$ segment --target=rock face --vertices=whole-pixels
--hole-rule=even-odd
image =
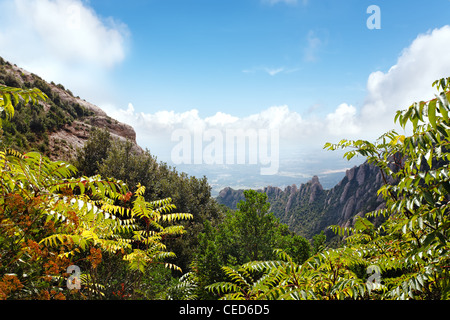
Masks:
[[[48,115],[50,111],[57,113],[66,119],[70,119],[53,128],[47,132],[49,151],[47,155],[53,160],[60,159],[67,159],[74,155],[77,148],[82,148],[89,137],[90,131],[94,128],[106,129],[111,134],[112,138],[120,140],[129,140],[134,144],[134,148],[139,151],[144,151],[136,144],[136,133],[132,127],[109,117],[101,108],[78,97],[74,97],[72,93],[61,85],[47,82],[38,76],[5,61],[0,56],[0,82],[10,86],[27,88],[30,87],[37,87],[49,97],[48,101],[39,103],[43,106],[44,117]]]
[[[136,142],[136,132],[131,126],[120,122],[108,116],[102,109],[95,105],[77,97],[73,97],[64,90],[54,85],[50,84],[49,85],[61,99],[67,103],[78,104],[88,110],[90,114],[82,119],[76,120],[60,129],[49,134],[49,142],[51,150],[57,150],[60,152],[53,152],[50,158],[57,158],[65,155],[74,149],[81,148],[89,137],[89,132],[94,128],[99,128],[107,130],[111,134],[112,138],[120,140],[128,140],[134,143],[136,149],[141,149]]]
[[[383,180],[379,169],[371,165],[365,163],[347,171],[343,179],[332,189],[324,190],[317,176],[315,176],[308,182],[299,186],[288,186],[284,190],[274,187],[267,187],[260,191],[266,193],[271,204],[271,210],[282,222],[287,224],[291,230],[307,238],[312,238],[312,236],[325,230],[328,236],[332,236],[331,231],[327,231],[327,227],[331,225],[350,226],[354,223],[355,217],[383,207],[384,202],[381,196],[377,196],[377,191],[382,185]],[[235,209],[235,199],[243,199],[243,191],[226,188],[217,197],[218,202]]]
[[[221,190],[218,196],[221,200],[221,202],[220,203],[225,205],[230,208],[236,208],[239,201],[244,200],[245,198],[242,190],[235,190],[229,187],[226,188],[222,190]]]
[[[126,124],[114,120],[109,117],[103,112],[84,118],[82,121],[78,120],[73,121],[71,124],[66,124],[62,129],[49,133],[49,145],[52,152],[49,158],[57,159],[62,157],[65,158],[73,151],[83,147],[89,136],[90,131],[95,128],[100,128],[108,131],[113,139],[125,141],[127,140],[133,142],[136,150],[143,150],[136,144],[136,134],[133,128]]]

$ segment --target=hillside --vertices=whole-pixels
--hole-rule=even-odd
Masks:
[[[3,144],[21,151],[38,150],[53,159],[70,159],[75,154],[77,149],[82,148],[88,139],[93,128],[102,128],[107,130],[113,139],[132,142],[133,148],[140,153],[144,151],[136,144],[136,134],[133,128],[110,117],[98,107],[78,97],[74,97],[71,91],[60,84],[48,83],[40,77],[0,58],[0,84],[16,87],[27,88],[37,87],[49,97],[47,101],[31,107],[24,107],[20,102],[12,120],[3,124]],[[262,191],[267,194],[272,210],[282,223],[286,223],[292,231],[309,238],[333,224],[348,226],[356,216],[375,209],[382,204],[381,198],[376,196],[376,192],[381,185],[381,176],[377,170],[366,163],[347,171],[346,176],[333,188],[325,190],[317,177],[306,183],[299,186],[293,185],[283,189],[269,186]],[[217,201],[231,208],[236,208],[237,203],[244,199],[243,190],[235,190],[226,187],[219,194]]]
[[[334,236],[331,232],[326,230],[328,226],[333,225],[348,226],[352,225],[356,216],[360,216],[366,213],[381,207],[384,203],[381,196],[377,196],[377,190],[382,186],[382,177],[379,169],[371,165],[365,163],[347,171],[345,177],[334,187],[328,190],[323,188],[317,176],[313,177],[310,181],[299,186],[293,185],[287,187],[283,190],[279,188],[269,186],[259,191],[266,193],[271,204],[271,210],[282,222],[287,224],[291,230],[309,239],[322,231],[326,231],[328,237]],[[224,188],[217,198],[218,202],[234,209],[239,201],[243,199],[243,190],[234,190],[230,188]]]
[[[239,211],[229,212],[211,197],[211,188],[206,178],[198,179],[176,171],[137,146],[132,129],[113,120],[96,107],[75,97],[61,85],[49,84],[38,77],[2,61],[0,82],[22,88],[37,86],[51,98],[46,103],[21,105],[13,93],[17,91],[26,102],[32,94],[2,87],[2,147],[9,145],[24,150],[37,148],[53,157],[69,158],[77,142],[84,146],[77,153],[74,167],[64,162],[54,162],[36,152],[24,156],[13,150],[1,153],[0,216],[0,289],[0,299],[205,299],[227,298],[270,299],[407,299],[448,299],[450,290],[447,269],[449,265],[449,160],[448,145],[450,78],[438,82],[445,92],[434,100],[424,103],[430,123],[414,127],[414,136],[407,137],[389,133],[383,137],[390,140],[378,146],[362,140],[351,142],[361,155],[376,154],[380,158],[368,157],[368,162],[347,171],[345,177],[331,189],[324,189],[317,175],[306,183],[285,188],[267,187],[260,191],[223,189],[217,201],[234,208],[244,193],[245,201],[239,204]],[[354,226],[345,244],[327,232],[328,244],[323,237],[313,237],[331,225]],[[423,121],[424,113],[415,104],[397,116],[401,123]],[[361,215],[385,206],[382,221],[370,221]],[[371,281],[372,268],[385,282]],[[348,144],[343,139],[339,145],[327,145],[329,151]],[[384,200],[376,191],[385,183]],[[442,283],[428,281],[442,276]],[[75,176],[75,165],[83,175]],[[337,227],[340,236],[348,231]],[[70,275],[73,266],[80,272]],[[95,127],[108,130],[90,130]]]
[[[211,195],[211,187],[206,178],[198,178],[179,171],[163,162],[159,162],[148,150],[143,150],[136,142],[136,134],[133,128],[110,117],[98,107],[74,95],[61,84],[49,83],[37,75],[29,72],[0,58],[0,85],[4,85],[26,89],[31,88],[38,88],[48,96],[47,100],[33,105],[20,102],[15,106],[14,117],[10,120],[2,119],[2,129],[1,141],[2,147],[9,147],[22,152],[37,151],[47,156],[52,160],[63,160],[74,164],[81,173],[91,176],[113,177],[126,183],[130,190],[134,191],[138,183],[145,187],[145,200],[150,201],[170,198],[177,211],[192,214],[192,220],[180,222],[185,228],[185,237],[166,238],[166,247],[177,255],[171,261],[183,269],[188,269],[193,256],[193,250],[197,247],[198,234],[202,232],[205,220],[215,225],[222,215],[221,208]]]
[[[3,144],[24,151],[36,150],[41,152],[53,159],[69,159],[77,149],[82,147],[87,140],[93,127],[103,128],[110,132],[113,138],[121,140],[128,140],[134,143],[136,149],[141,149],[136,143],[136,134],[133,128],[110,117],[98,107],[78,97],[74,97],[71,91],[66,89],[61,84],[49,83],[40,77],[6,61],[0,57],[0,84],[27,89],[37,87],[50,98],[44,103],[40,103],[30,108],[25,108],[21,102],[16,108],[15,117],[9,122],[5,121],[3,128],[4,133]]]

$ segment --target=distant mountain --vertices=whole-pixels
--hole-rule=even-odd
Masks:
[[[113,138],[132,141],[137,151],[143,151],[136,143],[136,134],[133,128],[110,117],[98,107],[80,98],[75,96],[61,84],[49,83],[40,77],[6,61],[0,57],[0,85],[24,88],[38,88],[49,97],[48,101],[30,107],[17,104],[13,119],[3,122],[2,144],[24,152],[33,150],[40,151],[54,160],[67,160],[75,154],[77,148],[82,148],[93,128],[102,128],[108,130]],[[376,192],[382,184],[382,179],[378,169],[368,164],[363,164],[347,171],[345,177],[336,185],[328,190],[324,189],[317,176],[299,186],[293,185],[287,187],[283,190],[277,187],[267,187],[259,191],[267,193],[271,205],[271,209],[278,218],[289,226],[292,231],[309,238],[333,224],[345,226],[352,224],[354,217],[375,209],[383,205],[382,197],[377,197]],[[235,190],[226,187],[219,192],[217,201],[231,208],[236,208],[237,203],[244,199],[243,190]]]
[[[347,170],[345,177],[333,188],[326,190],[322,187],[318,177],[314,176],[310,181],[299,186],[293,185],[287,187],[283,190],[279,188],[269,186],[259,191],[266,193],[271,204],[271,211],[279,218],[282,223],[286,223],[292,231],[310,239],[315,235],[325,230],[329,238],[334,235],[326,228],[331,225],[349,226],[353,224],[356,217],[384,206],[384,202],[381,195],[377,197],[377,191],[383,184],[382,176],[379,169],[367,163]],[[237,202],[244,199],[243,190],[234,190],[230,188],[226,188],[220,191],[217,201],[235,210]]]
[[[40,151],[54,160],[59,159],[67,159],[74,155],[77,148],[82,148],[89,135],[90,131],[94,128],[102,128],[108,130],[113,138],[123,140],[131,140],[137,149],[143,150],[136,143],[136,134],[133,128],[110,117],[98,107],[78,97],[74,97],[71,91],[65,89],[63,85],[47,82],[40,77],[6,61],[0,57],[0,85],[27,89],[37,87],[50,98],[46,101],[30,107],[25,107],[21,102],[16,106],[15,114],[11,121],[6,121],[3,125],[3,132],[2,143],[24,152],[33,150]]]
[[[103,175],[124,181],[132,191],[137,183],[129,183],[134,179],[146,187],[145,198],[150,201],[171,198],[178,212],[184,212],[193,214],[193,219],[179,222],[186,227],[184,237],[166,239],[167,248],[177,255],[170,261],[184,270],[189,269],[193,256],[193,252],[198,245],[198,236],[203,230],[204,223],[207,219],[214,227],[222,216],[222,209],[210,194],[210,186],[206,178],[197,178],[179,171],[163,162],[158,162],[155,156],[144,150],[136,143],[136,134],[133,128],[110,117],[98,107],[73,95],[70,90],[65,89],[63,85],[45,81],[40,77],[6,61],[0,57],[0,85],[22,88],[38,88],[48,96],[48,101],[25,105],[21,102],[16,105],[14,116],[11,120],[2,120],[0,143],[1,147],[9,147],[22,152],[37,151],[53,160],[70,161],[76,154],[77,149],[84,146],[94,128],[107,130],[112,138],[118,140],[127,140],[132,142],[132,149],[118,147],[116,157],[118,166],[112,175]]]

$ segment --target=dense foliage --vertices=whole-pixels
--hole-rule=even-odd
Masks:
[[[185,234],[181,237],[167,239],[166,243],[171,250],[177,254],[173,262],[178,265],[184,270],[188,270],[194,251],[198,244],[198,236],[204,229],[204,221],[210,221],[214,226],[222,219],[223,211],[211,196],[211,189],[205,177],[200,179],[186,174],[177,172],[175,168],[169,167],[166,163],[157,161],[156,157],[152,156],[148,150],[144,152],[135,148],[134,144],[129,141],[121,141],[113,140],[107,131],[96,130],[91,133],[90,137],[83,148],[77,152],[75,165],[81,173],[93,175],[98,174],[105,177],[113,177],[125,182],[128,186],[134,186],[139,183],[146,188],[144,198],[148,200],[170,198],[178,210],[192,214],[193,218],[187,221],[180,222],[185,228]]]
[[[385,183],[379,191],[386,199],[386,208],[359,218],[352,228],[330,227],[337,233],[345,238],[345,243],[337,249],[328,249],[314,255],[302,264],[297,264],[286,252],[278,251],[279,260],[253,261],[236,268],[222,267],[229,277],[228,281],[211,284],[209,289],[229,299],[438,299],[450,299],[449,254],[449,203],[450,181],[448,165],[450,161],[449,146],[450,125],[449,118],[450,78],[437,81],[432,85],[437,87],[439,94],[431,101],[415,103],[406,110],[398,111],[395,119],[404,129],[408,125],[412,133],[409,137],[393,131],[387,132],[374,143],[361,140],[353,141],[343,140],[337,144],[326,144],[325,148],[332,150],[340,148],[352,148],[344,155],[349,159],[357,155],[363,156],[381,170]],[[380,215],[386,218],[383,224],[376,226],[369,219]]]
[[[384,184],[379,191],[386,203],[385,208],[357,218],[353,226],[345,228],[338,226],[329,227],[343,240],[338,248],[327,248],[324,233],[314,236],[312,243],[293,233],[270,212],[266,194],[248,190],[236,210],[225,210],[212,199],[207,180],[188,176],[156,160],[148,151],[137,150],[132,143],[113,140],[106,131],[94,131],[82,150],[78,151],[73,164],[63,161],[53,161],[38,152],[23,153],[10,148],[11,132],[1,135],[0,166],[0,299],[315,299],[339,300],[344,299],[450,299],[449,219],[450,181],[448,165],[450,161],[449,144],[450,78],[434,82],[438,92],[435,99],[415,103],[406,110],[398,111],[395,121],[411,132],[410,136],[388,131],[375,142],[342,140],[337,144],[325,144],[328,150],[348,149],[344,157],[363,156],[382,173]],[[49,97],[39,89],[0,86],[0,128],[6,128],[18,114],[17,109],[38,110]]]
[[[193,218],[190,214],[170,213],[175,208],[170,198],[149,202],[144,199],[145,187],[139,185],[133,194],[121,180],[103,179],[100,175],[76,177],[76,167],[61,161],[52,162],[46,157],[34,152],[23,154],[13,150],[0,151],[0,275],[0,298],[30,299],[51,298],[56,299],[111,296],[115,294],[119,297],[138,297],[146,294],[141,280],[154,265],[160,263],[167,267],[181,271],[179,267],[163,260],[174,256],[163,243],[163,238],[183,234],[183,226],[171,224],[176,220]],[[46,96],[37,90],[31,91],[2,87],[0,105],[6,118],[13,116],[14,106],[20,99],[36,102],[37,98],[44,100]],[[103,255],[108,256],[111,262],[113,256],[118,257],[115,261],[116,266],[126,265],[128,270],[124,278],[114,279],[99,272]],[[114,288],[131,278],[130,287]],[[79,274],[69,276],[70,272],[79,270]],[[78,290],[66,291],[73,286]]]
[[[226,280],[225,270],[221,269],[222,266],[233,267],[254,260],[263,260],[275,258],[274,249],[282,248],[291,254],[297,263],[301,263],[309,257],[311,251],[309,242],[301,236],[296,235],[289,231],[286,225],[280,223],[269,210],[270,205],[267,201],[267,195],[248,189],[245,193],[245,199],[238,204],[238,210],[228,212],[223,222],[214,229],[209,222],[205,222],[205,232],[201,234],[192,269],[199,285],[198,296],[205,299],[211,299],[216,296],[204,289],[206,285],[219,281]]]
[[[27,105],[27,100],[21,100],[15,102],[14,109],[14,117],[4,119],[2,126],[3,134],[2,141],[2,145],[24,152],[31,151],[37,151],[45,155],[50,156],[51,151],[49,147],[49,134],[76,120],[81,120],[92,113],[80,104],[75,101],[71,92],[67,90],[60,84],[48,83],[38,76],[34,74],[26,74],[17,70],[16,67],[7,62],[0,57],[0,85],[4,85],[15,90],[21,90],[24,92],[40,92],[46,96],[45,103],[34,104],[31,108]]]

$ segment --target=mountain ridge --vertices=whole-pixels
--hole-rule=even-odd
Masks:
[[[14,118],[3,126],[5,132],[4,139],[11,146],[25,152],[37,148],[53,160],[70,160],[76,150],[83,147],[93,129],[98,128],[106,129],[113,139],[132,141],[134,150],[145,152],[136,142],[136,132],[131,126],[120,122],[110,117],[99,107],[74,95],[60,84],[50,83],[38,76],[0,58],[0,84],[14,87],[29,88],[36,87],[45,93],[50,99],[30,108],[17,107]],[[382,185],[382,177],[378,169],[365,163],[348,170],[342,180],[330,189],[324,189],[317,176],[313,176],[311,180],[298,186],[294,184],[283,188],[268,186],[258,191],[267,193],[272,210],[282,223],[286,223],[292,231],[309,238],[322,231],[329,233],[327,226],[334,224],[348,226],[353,224],[355,217],[379,208],[383,205],[383,199],[375,193]],[[243,190],[236,190],[224,187],[216,198],[217,202],[234,209],[239,201],[244,200]]]
[[[136,142],[136,133],[133,127],[110,117],[99,107],[79,97],[74,97],[70,90],[65,89],[63,85],[45,81],[41,77],[5,60],[0,57],[0,84],[27,89],[35,87],[39,89],[48,96],[48,100],[30,108],[24,108],[20,104],[16,108],[16,113],[9,125],[3,126],[6,134],[6,140],[10,146],[25,152],[37,149],[53,160],[63,159],[69,160],[76,150],[83,147],[88,138],[91,131],[95,128],[102,128],[108,131],[113,139],[131,141],[135,150],[144,151]]]
[[[334,236],[328,228],[331,225],[338,225],[344,227],[352,226],[357,216],[363,216],[367,213],[384,207],[384,202],[382,196],[377,194],[378,189],[383,185],[382,175],[378,168],[366,162],[347,170],[342,180],[333,187],[327,190],[322,187],[318,176],[313,176],[311,180],[298,186],[294,184],[283,189],[278,187],[268,186],[257,191],[266,193],[271,205],[270,209],[281,222],[287,224],[291,230],[305,237],[310,239],[315,235],[323,231],[330,237]],[[231,188],[223,188],[216,199],[219,203],[235,210],[237,203],[244,199],[242,190],[235,190]]]

